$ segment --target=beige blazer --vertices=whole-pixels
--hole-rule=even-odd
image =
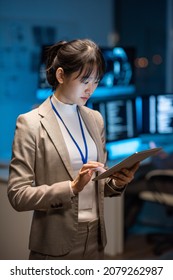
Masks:
[[[14,208],[18,211],[25,211],[34,210],[30,234],[29,249],[38,252],[54,256],[62,255],[68,253],[73,247],[78,226],[78,196],[71,198],[69,186],[69,180],[73,180],[74,176],[68,153],[61,131],[50,103],[50,97],[41,106],[28,113],[19,116],[17,120],[16,128],[13,146],[13,153],[9,171],[8,194],[9,200]],[[90,109],[84,106],[80,106],[80,111],[82,118],[85,123],[88,130],[96,144],[98,152],[98,161],[105,163],[106,159],[104,129],[103,120],[99,112]],[[121,194],[120,190],[116,190],[109,184],[105,184],[104,179],[97,182],[98,203],[100,222],[100,240],[103,247],[106,245],[106,235],[105,231],[103,206],[104,202],[104,196],[116,196]]]

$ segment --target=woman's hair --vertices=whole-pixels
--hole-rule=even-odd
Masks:
[[[97,67],[96,79],[99,81],[102,77],[105,71],[105,62],[101,51],[99,47],[92,41],[88,39],[78,39],[67,42],[65,41],[61,41],[49,47],[46,54],[47,57],[46,68],[47,81],[51,86],[54,91],[59,84],[56,78],[56,70],[60,67],[62,67],[66,76],[70,76],[73,72],[79,72],[76,78],[82,74],[81,81],[83,81],[88,78],[91,74],[95,66]]]

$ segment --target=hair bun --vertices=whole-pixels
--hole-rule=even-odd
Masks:
[[[46,63],[47,67],[47,69],[51,68],[55,58],[57,55],[60,48],[68,42],[65,41],[61,41],[49,47],[48,48],[46,52],[47,59]]]
[[[57,55],[60,48],[68,42],[65,41],[61,41],[47,48],[46,54],[47,58],[46,63],[46,70],[47,80],[50,85],[54,87],[55,84],[57,84],[57,82],[56,78],[54,65],[55,59]]]

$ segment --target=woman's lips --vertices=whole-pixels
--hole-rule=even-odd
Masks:
[[[85,100],[86,101],[87,101],[89,97],[81,97],[81,99]]]

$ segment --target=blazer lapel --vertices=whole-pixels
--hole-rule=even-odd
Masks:
[[[71,165],[68,151],[61,132],[60,128],[53,111],[50,102],[50,98],[48,98],[39,108],[39,114],[43,117],[41,120],[41,122],[51,139],[64,164],[72,179],[74,179],[74,175],[73,170]]]
[[[64,164],[72,179],[74,179],[74,173],[71,165],[68,151],[61,132],[59,125],[57,121],[54,113],[52,109],[50,101],[50,96],[44,103],[40,105],[39,109],[39,113],[42,117],[41,122],[51,139]],[[79,106],[80,113],[85,124],[91,136],[96,144],[97,148],[98,156],[98,161],[103,162],[104,160],[104,156],[102,144],[99,130],[98,129],[97,124],[93,115],[85,106],[81,106],[80,108]]]

